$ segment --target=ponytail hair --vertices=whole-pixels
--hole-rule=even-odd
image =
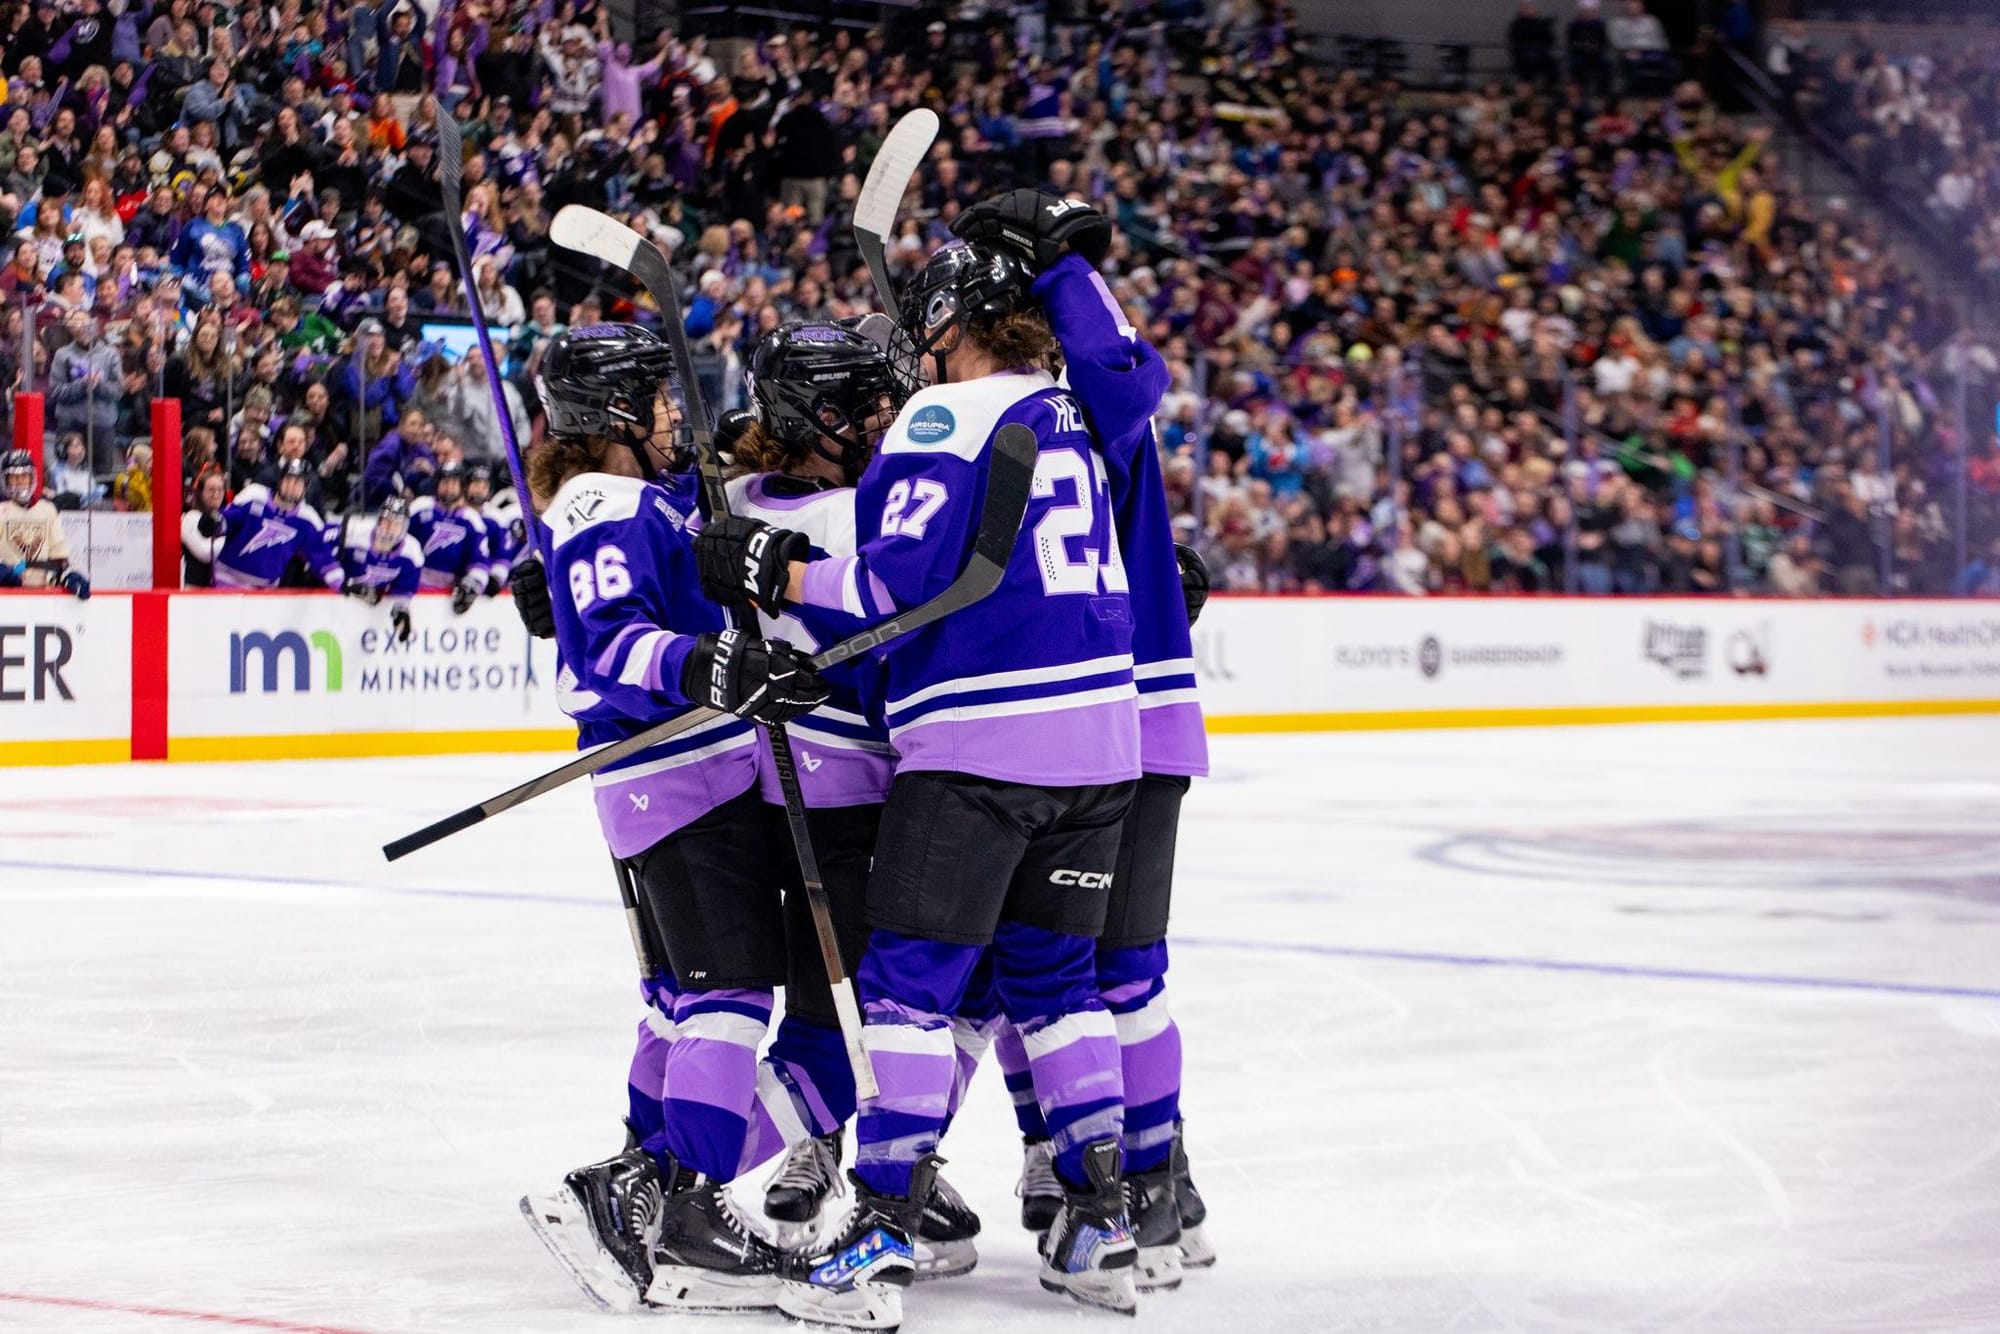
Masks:
[[[805,441],[789,444],[782,440],[761,421],[753,419],[744,425],[730,446],[734,462],[733,475],[786,472],[804,461],[811,446]]]

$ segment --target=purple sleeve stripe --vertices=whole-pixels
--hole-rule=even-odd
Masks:
[[[802,580],[803,601],[808,605],[831,610],[848,610],[841,600],[841,590],[846,570],[854,561],[854,557],[836,557],[810,563]]]
[[[643,623],[634,623],[620,628],[592,665],[591,676],[598,678],[624,679],[619,665],[626,660],[626,651],[633,642],[655,628]]]
[[[897,609],[895,602],[885,584],[871,572],[868,574],[867,595],[863,600],[868,609],[866,614],[870,616],[887,616],[893,614]]]

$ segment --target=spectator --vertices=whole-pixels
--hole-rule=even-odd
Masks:
[[[58,510],[76,510],[90,507],[102,494],[90,465],[86,442],[82,434],[73,431],[64,433],[58,439],[52,468],[48,471],[47,490],[50,501]]]
[[[1507,40],[1515,76],[1523,81],[1537,83],[1554,78],[1556,73],[1555,51],[1556,47],[1554,20],[1541,14],[1533,0],[1523,0],[1507,31]]]
[[[114,480],[112,493],[118,509],[135,512],[149,512],[152,507],[151,485],[152,451],[150,445],[134,443],[127,451],[125,468]]]
[[[1607,26],[1608,40],[1617,57],[1622,81],[1627,92],[1655,91],[1671,83],[1676,76],[1670,43],[1661,21],[1648,11],[1645,0],[1625,0],[1624,13],[1610,20]]]
[[[218,529],[213,537],[202,533],[203,519],[219,515],[228,501],[224,474],[210,466],[200,473],[192,489],[192,502],[183,516],[181,530],[183,560],[182,581],[186,588],[207,588],[213,586],[213,563],[224,542],[224,534]]]
[[[67,319],[68,342],[54,352],[50,369],[49,401],[54,430],[72,432],[94,444],[96,455],[88,461],[92,469],[107,476],[116,471],[120,452],[117,445],[118,403],[123,381],[122,367],[116,349],[100,338],[94,319],[85,312],[74,312]]]

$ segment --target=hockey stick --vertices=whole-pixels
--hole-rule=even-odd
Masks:
[[[438,138],[439,176],[447,230],[466,295],[477,343],[487,375],[510,476],[520,499],[530,543],[547,563],[549,558],[546,535],[526,483],[525,469],[483,310],[464,231],[461,207],[462,137],[454,115],[433,99]]]
[[[939,117],[930,109],[918,108],[903,116],[884,139],[873,161],[855,205],[852,228],[856,244],[867,266],[884,310],[892,321],[900,320],[899,306],[886,268],[885,249],[903,198],[939,132]]]
[[[700,476],[706,506],[712,518],[729,515],[728,497],[712,437],[712,420],[694,371],[671,271],[662,254],[633,230],[602,213],[571,204],[560,211],[551,226],[551,240],[633,274],[655,299],[682,384],[683,397],[700,453]],[[846,974],[828,898],[812,840],[793,750],[783,725],[764,726],[778,776],[788,826],[843,1040],[860,1099],[872,1099],[880,1095],[871,1065],[861,1045],[862,1020],[851,979]],[[739,630],[748,636],[759,633],[755,612],[743,607],[735,615]]]
[[[1013,423],[995,433],[981,515],[971,557],[956,579],[932,599],[831,646],[811,659],[820,670],[842,664],[966,608],[991,593],[1003,578],[1025,514],[1038,448],[1033,431]],[[582,754],[561,767],[385,845],[384,854],[392,862],[578,779],[598,772],[722,715],[714,709],[694,708],[648,730]]]

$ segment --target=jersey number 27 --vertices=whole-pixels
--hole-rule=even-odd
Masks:
[[[1129,588],[1114,529],[1108,524],[1102,553],[1090,543],[1100,506],[1108,510],[1108,484],[1101,458],[1093,451],[1087,454],[1069,449],[1050,449],[1038,454],[1031,493],[1037,499],[1054,499],[1063,480],[1071,483],[1075,500],[1049,508],[1034,528],[1036,556],[1046,595],[1125,593]],[[1071,554],[1073,541],[1081,558]]]

